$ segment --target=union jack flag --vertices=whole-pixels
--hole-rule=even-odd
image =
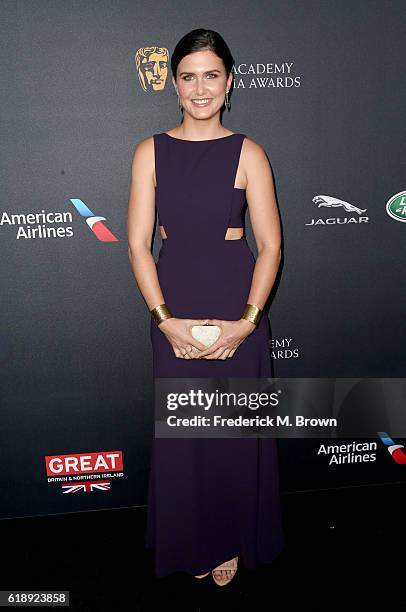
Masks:
[[[106,491],[110,489],[110,481],[85,481],[74,484],[68,485],[62,485],[63,493],[92,492],[96,490]]]

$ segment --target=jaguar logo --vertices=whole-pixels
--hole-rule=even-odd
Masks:
[[[341,208],[348,213],[356,213],[357,215],[361,215],[367,211],[367,209],[362,209],[347,202],[332,196],[324,195],[318,195],[312,198],[312,202],[316,204],[318,208],[326,207],[327,208]],[[305,223],[306,226],[319,225],[347,224],[360,223],[365,223],[369,221],[369,218],[365,216],[347,216],[343,217],[333,217],[325,219],[320,218],[316,219],[312,218],[310,223]]]
[[[311,200],[318,205],[318,208],[323,207],[342,207],[347,212],[356,212],[359,214],[366,212],[367,209],[362,209],[355,206],[337,198],[331,196],[321,195],[317,195]]]

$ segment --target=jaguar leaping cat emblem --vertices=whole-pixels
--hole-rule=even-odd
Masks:
[[[353,205],[349,203],[334,197],[325,195],[318,195],[311,199],[316,204],[317,204],[319,209],[321,206],[328,207],[342,207],[347,212],[356,212],[359,214],[365,213],[368,209],[362,209]]]

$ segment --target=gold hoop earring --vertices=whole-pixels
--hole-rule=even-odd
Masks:
[[[225,106],[230,113],[230,111],[231,107],[229,98],[228,93],[229,93],[227,89],[225,96]]]

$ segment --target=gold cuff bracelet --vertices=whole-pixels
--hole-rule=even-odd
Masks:
[[[257,306],[247,303],[247,304],[241,317],[246,319],[250,321],[257,326],[259,324],[262,314],[262,310],[257,307]]]
[[[172,313],[170,311],[166,305],[167,304],[161,304],[151,310],[151,313],[157,325],[157,326],[165,320],[173,317]]]

